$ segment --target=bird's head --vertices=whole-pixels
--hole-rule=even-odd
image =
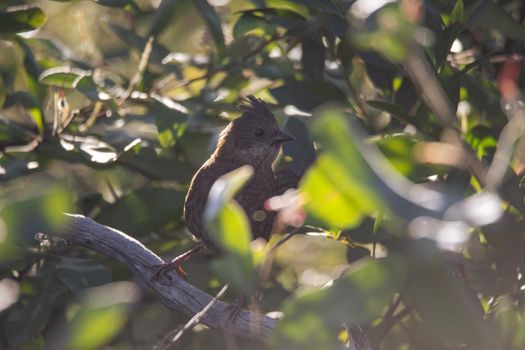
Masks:
[[[244,163],[251,164],[255,166],[266,165],[271,165],[277,156],[281,143],[286,141],[293,140],[293,136],[279,129],[276,119],[269,109],[265,102],[253,96],[248,96],[246,99],[247,104],[242,106],[243,112],[241,116],[230,123],[221,134],[215,155],[229,157]]]

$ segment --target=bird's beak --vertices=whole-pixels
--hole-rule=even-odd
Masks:
[[[286,132],[279,130],[271,139],[273,144],[278,144],[283,142],[295,140],[295,137],[292,135]]]

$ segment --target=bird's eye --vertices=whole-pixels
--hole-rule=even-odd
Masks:
[[[254,134],[256,137],[262,137],[264,134],[264,130],[260,128],[256,128],[258,129],[255,129]]]

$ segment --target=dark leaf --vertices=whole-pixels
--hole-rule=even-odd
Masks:
[[[307,37],[302,40],[302,51],[301,62],[303,71],[306,77],[311,80],[323,80],[323,76],[325,65],[325,53],[326,49],[322,42],[322,41]]]
[[[294,105],[302,110],[309,111],[322,104],[331,101],[345,101],[346,98],[343,92],[335,86],[327,82],[317,81],[287,81],[285,84],[279,87],[271,89],[270,92],[282,105]]]
[[[34,30],[43,25],[46,20],[46,16],[40,8],[36,7],[29,7],[21,8],[17,7],[15,8],[9,8],[5,11],[0,11],[0,33],[10,33],[10,34]]]
[[[295,0],[292,2],[303,5],[319,11],[325,11],[332,14],[337,15],[344,18],[344,14],[342,10],[343,9],[338,6],[338,2],[333,1],[329,0]],[[291,2],[293,0],[285,0]]]
[[[56,265],[57,278],[72,291],[76,294],[80,294],[84,289],[94,287],[111,282],[111,273],[107,268],[94,260],[82,258],[62,256],[59,260]]]
[[[149,185],[140,188],[129,193],[120,198],[112,204],[108,204],[102,207],[100,213],[93,218],[101,223],[121,230],[133,236],[140,236],[162,228],[171,222],[175,222],[181,218],[185,194],[185,191],[157,186]]]
[[[294,141],[284,143],[282,147],[283,149],[283,153],[285,157],[289,156],[291,159],[291,166],[294,173],[297,177],[301,177],[309,166],[312,164],[316,156],[314,147],[308,130],[304,122],[299,117],[289,117],[284,129],[295,137]]]
[[[54,272],[48,271],[48,272],[22,282],[22,289],[24,292],[21,296],[19,302],[10,309],[3,324],[3,330],[9,345],[13,347],[19,348],[42,332],[47,323],[55,305],[59,297],[64,294],[67,290],[65,286],[57,280]]]

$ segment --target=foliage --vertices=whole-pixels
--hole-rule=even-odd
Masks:
[[[135,237],[162,256],[171,257],[194,246],[182,220],[183,200],[192,176],[212,151],[221,128],[241,113],[237,107],[243,97],[253,94],[270,102],[281,127],[294,134],[297,140],[284,146],[276,168],[300,178],[298,193],[283,195],[279,216],[284,228],[299,216],[303,230],[287,229],[295,235],[280,246],[282,235],[275,235],[266,247],[251,242],[245,213],[231,198],[252,172],[244,167],[224,177],[208,207],[206,225],[227,253],[219,257],[202,253],[184,264],[191,283],[213,295],[228,281],[233,289],[248,296],[250,307],[261,312],[282,311],[284,315],[267,347],[271,349],[334,349],[352,340],[347,330],[359,323],[375,349],[524,349],[525,341],[523,272],[525,268],[524,195],[524,114],[521,96],[525,6],[518,0],[403,1],[289,0],[98,0],[90,1],[6,0],[0,7],[0,349],[43,349],[150,348],[188,319],[167,309],[134,282],[132,274],[110,258],[66,246],[51,235],[65,225],[63,212],[81,213]],[[232,348],[233,341],[212,330],[196,328],[183,336],[178,347],[187,349]]]

